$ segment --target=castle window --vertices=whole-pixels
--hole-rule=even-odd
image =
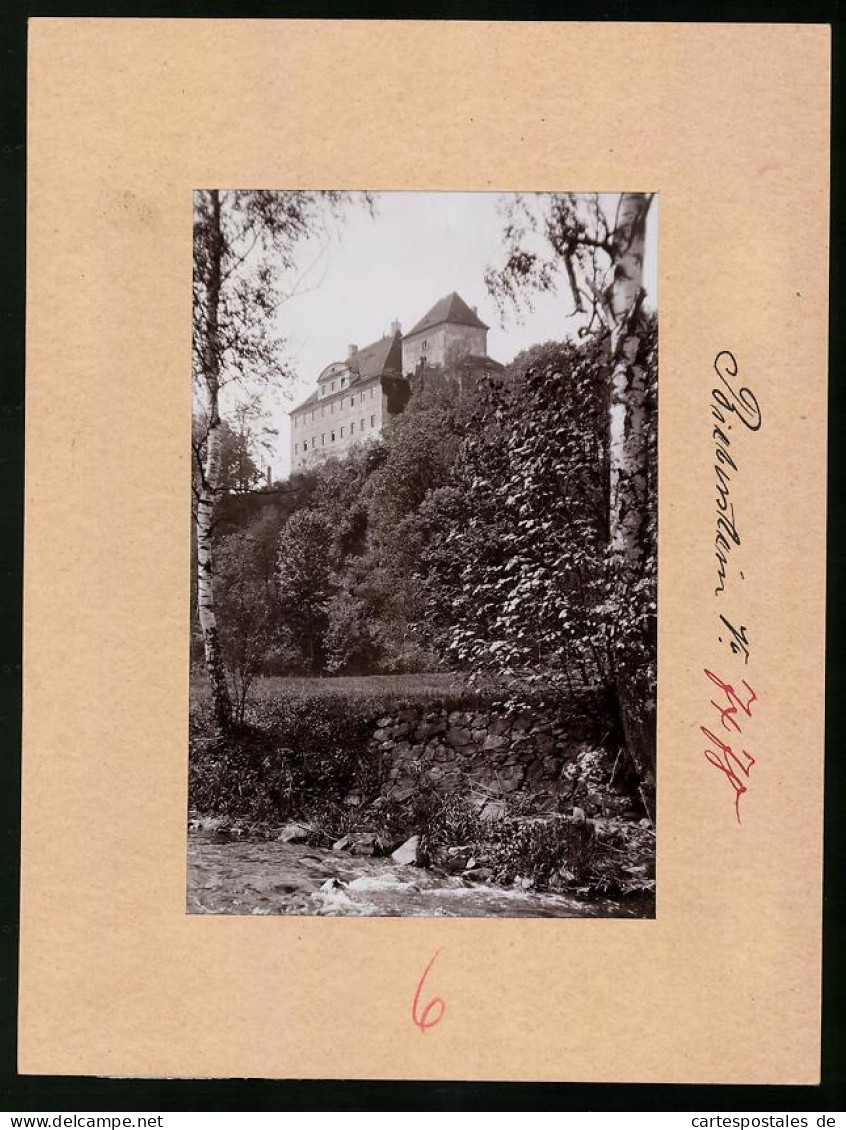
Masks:
[[[340,437],[343,438],[344,436],[344,428],[345,427],[341,426],[340,431]]]
[[[333,415],[334,413],[335,405],[333,401],[330,406],[330,411]]]
[[[423,352],[426,352],[428,347],[428,342],[429,341],[425,340],[422,343],[421,348]]]
[[[343,409],[344,407],[344,398],[342,398],[340,402],[340,408]]]
[[[360,424],[360,429],[361,431],[365,430],[365,419],[361,419]]]
[[[375,415],[371,415],[370,420],[370,424],[371,428],[376,426],[375,425]]]
[[[334,392],[335,390],[335,383],[333,380],[331,383],[331,391]]]
[[[297,444],[295,444],[294,453],[297,454],[298,454],[298,449],[299,445]]]
[[[354,434],[354,421],[351,421],[350,426],[350,434]]]
[[[321,446],[325,446],[325,434],[321,434]]]
[[[308,449],[308,442],[304,440],[303,445],[303,450],[305,453]]]
[[[335,433],[333,430],[331,433],[331,442],[335,442]]]

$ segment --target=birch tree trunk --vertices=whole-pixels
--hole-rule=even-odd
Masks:
[[[643,311],[643,271],[646,217],[650,198],[644,194],[622,194],[614,237],[614,276],[609,297],[612,316],[612,364],[609,431],[610,490],[610,550],[618,615],[625,617],[627,600],[637,582],[643,577],[647,547],[646,531],[649,514],[649,452],[646,369],[638,360],[647,324]],[[637,772],[648,794],[654,786],[655,754],[655,692],[642,701],[633,692],[631,657],[625,654],[625,643],[615,649],[615,677],[624,732]]]
[[[215,610],[214,589],[213,543],[212,538],[214,514],[220,478],[221,452],[221,420],[219,412],[220,373],[219,312],[223,242],[221,227],[219,191],[211,192],[212,211],[209,244],[209,265],[205,301],[206,331],[203,368],[207,394],[208,428],[205,459],[197,512],[198,611],[216,726],[220,732],[228,730],[232,722],[232,706],[226,679]]]

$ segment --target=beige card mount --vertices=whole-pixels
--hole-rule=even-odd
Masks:
[[[829,29],[817,26],[66,19],[30,21],[25,657],[20,1059],[23,1073],[208,1077],[342,1077],[809,1084],[819,1080],[829,84]],[[188,668],[192,192],[206,186],[473,191],[651,190],[660,193],[658,880],[654,920],[347,919],[185,915],[185,841]],[[738,532],[725,597],[718,596],[720,543],[721,428],[730,421],[739,433],[728,502]],[[739,722],[742,742],[726,738],[725,720]]]

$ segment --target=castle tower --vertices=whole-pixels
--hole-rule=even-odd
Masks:
[[[487,335],[489,327],[478,317],[476,310],[468,305],[457,292],[452,292],[436,302],[405,336],[402,343],[402,372],[407,376],[416,372],[421,362],[430,366],[443,366],[460,355],[468,355],[480,358],[487,357]]]

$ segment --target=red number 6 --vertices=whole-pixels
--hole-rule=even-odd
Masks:
[[[434,997],[427,1003],[420,1013],[419,1008],[420,997],[426,978],[440,951],[437,949],[428,963],[418,983],[412,1005],[412,1019],[414,1024],[423,1032],[439,1023],[445,1013],[446,1005],[442,998]],[[437,1006],[439,1010],[436,1015],[430,1018],[430,1014]]]

